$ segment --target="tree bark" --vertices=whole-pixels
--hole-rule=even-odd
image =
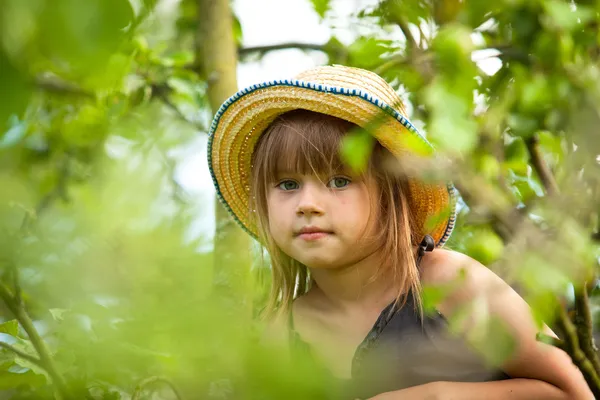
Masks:
[[[205,77],[208,83],[208,98],[213,113],[217,111],[223,102],[237,91],[237,77],[236,70],[238,62],[237,46],[233,34],[233,18],[229,0],[198,0],[198,12],[199,24],[196,46],[196,60],[195,64],[199,69],[198,74]],[[243,301],[241,296],[245,291],[250,265],[250,238],[233,220],[215,197],[215,208],[216,230],[214,240],[214,290],[217,295],[228,302],[233,300],[235,306],[239,306],[239,301]]]

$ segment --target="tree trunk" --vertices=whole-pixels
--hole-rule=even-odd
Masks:
[[[223,102],[237,91],[237,47],[233,34],[233,19],[229,0],[198,0],[198,20],[199,24],[196,48],[196,64],[199,69],[200,76],[204,76],[208,83],[208,98],[213,114]],[[238,301],[242,299],[248,280],[251,259],[250,254],[250,238],[233,220],[219,201],[215,198],[216,231],[214,241],[214,291],[222,298],[235,303],[239,305]]]

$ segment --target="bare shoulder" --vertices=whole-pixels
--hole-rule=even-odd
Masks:
[[[456,307],[484,298],[491,301],[490,297],[500,298],[507,294],[511,297],[518,296],[514,290],[501,278],[490,269],[469,256],[452,250],[436,249],[424,258],[422,269],[422,282],[424,286],[436,286],[455,285],[455,289],[449,297],[439,305],[439,309],[442,314],[451,313]]]
[[[483,284],[502,281],[494,272],[474,259],[462,253],[450,250],[442,249],[436,249],[432,253],[428,253],[423,261],[422,272],[423,283],[427,285],[435,285],[448,283],[457,279],[464,279],[464,286],[475,286],[479,287]]]
[[[262,328],[261,343],[268,346],[286,347],[289,342],[289,337],[288,322],[289,315],[287,312],[278,314],[262,322]]]
[[[474,259],[458,252],[437,249],[423,259],[422,278],[424,285],[443,285],[456,283],[451,295],[444,299],[438,306],[438,310],[447,317],[452,315],[454,311],[461,308],[468,311],[459,328],[460,335],[476,347],[487,344],[486,340],[481,341],[478,332],[486,331],[476,328],[484,326],[492,316],[505,327],[507,333],[511,334],[515,344],[515,351],[502,363],[501,368],[512,378],[538,379],[549,383],[562,390],[569,398],[586,399],[593,398],[581,374],[574,365],[567,354],[558,348],[536,341],[536,334],[542,329],[546,334],[554,336],[553,332],[546,326],[540,328],[532,318],[531,311],[525,300],[494,272]]]
[[[311,313],[313,308],[310,297],[305,295],[294,300],[294,301],[289,311],[283,311],[263,322],[263,330],[262,341],[268,344],[277,344],[285,346],[289,346],[291,323],[293,320],[294,328],[298,321],[306,318],[306,315]]]

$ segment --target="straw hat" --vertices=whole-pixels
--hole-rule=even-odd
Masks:
[[[209,133],[208,150],[208,163],[218,197],[237,222],[251,235],[257,239],[257,232],[250,222],[248,201],[250,192],[251,156],[258,138],[278,115],[297,109],[303,109],[326,114],[346,120],[366,129],[386,148],[397,157],[418,152],[429,157],[434,151],[429,143],[406,118],[401,99],[392,87],[376,74],[365,70],[336,65],[319,67],[304,72],[295,79],[275,80],[253,85],[238,92],[224,102],[214,117]],[[438,247],[443,246],[453,230],[456,216],[456,193],[452,183],[424,182],[418,179],[409,179],[409,187],[414,209],[422,236],[431,235]],[[415,143],[420,144],[420,148],[416,150]]]

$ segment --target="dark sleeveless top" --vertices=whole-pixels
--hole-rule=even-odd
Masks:
[[[421,319],[415,308],[414,296],[409,293],[405,306],[392,311],[394,304],[389,304],[381,313],[371,330],[356,350],[353,358],[350,379],[335,378],[328,370],[319,373],[331,375],[327,377],[334,389],[336,399],[364,399],[386,392],[437,381],[478,382],[507,379],[510,377],[500,370],[487,367],[483,359],[467,346],[464,341],[449,334],[447,322],[439,312]],[[309,355],[311,351],[310,345],[302,340],[294,329],[292,312],[290,313],[289,325],[291,337],[292,352],[299,351]]]

